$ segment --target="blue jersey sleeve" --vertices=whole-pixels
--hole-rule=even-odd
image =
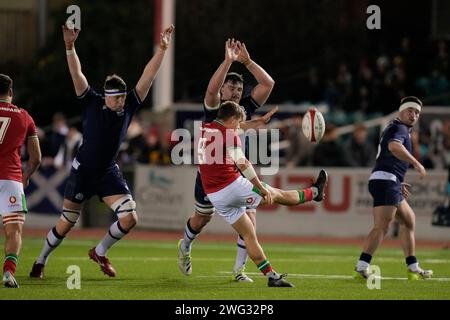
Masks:
[[[132,89],[127,95],[125,104],[130,110],[133,113],[141,106],[142,102],[139,97],[135,89]]]
[[[240,105],[244,108],[247,115],[250,118],[253,114],[260,106],[251,96],[252,95],[250,95],[243,97],[240,101]]]
[[[101,97],[90,85],[80,96],[77,96],[77,98],[83,106],[87,106],[92,103],[91,102],[95,100],[96,96],[97,98],[101,98]]]
[[[407,140],[409,136],[409,132],[407,127],[403,125],[392,125],[387,131],[385,136],[385,140],[387,144],[392,141],[396,141],[402,144],[404,144],[406,140]]]

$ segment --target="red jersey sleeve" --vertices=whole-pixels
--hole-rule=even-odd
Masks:
[[[26,112],[27,120],[27,131],[26,136],[27,138],[31,136],[37,136],[37,132],[35,124],[33,118],[27,113]]]

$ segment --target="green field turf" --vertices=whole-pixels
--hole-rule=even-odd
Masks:
[[[0,299],[164,299],[171,300],[184,299],[193,300],[224,299],[268,300],[275,299],[291,300],[304,299],[450,299],[450,250],[418,250],[417,254],[422,266],[434,269],[435,279],[425,281],[406,281],[406,270],[400,249],[381,249],[372,263],[381,266],[382,276],[388,278],[381,280],[381,290],[369,290],[364,283],[353,280],[351,276],[355,262],[360,253],[360,247],[351,246],[275,244],[263,243],[266,252],[276,271],[289,274],[288,279],[295,284],[296,288],[268,288],[266,279],[258,273],[253,263],[247,263],[247,271],[254,278],[255,283],[235,283],[230,280],[230,272],[234,263],[235,247],[232,243],[210,243],[197,241],[193,251],[193,274],[189,277],[184,276],[178,271],[176,242],[140,241],[124,240],[110,250],[109,257],[118,273],[117,278],[109,278],[101,273],[98,265],[88,260],[87,252],[98,241],[90,240],[66,239],[61,246],[53,253],[47,266],[45,279],[29,279],[28,274],[34,260],[41,248],[43,239],[25,238],[16,275],[21,288],[17,289],[0,288]],[[81,290],[69,290],[66,286],[68,275],[66,271],[69,265],[78,265],[81,270]]]

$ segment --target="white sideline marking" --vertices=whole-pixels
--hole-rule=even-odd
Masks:
[[[353,279],[353,277],[348,275],[331,275],[309,274],[296,274],[288,273],[289,277],[294,278],[301,278],[322,279]],[[408,280],[407,278],[393,277],[381,277],[382,280]],[[450,281],[450,278],[432,278],[430,279],[422,280],[424,281]],[[246,274],[250,275],[263,276],[259,273],[253,272],[246,272]],[[232,274],[231,272],[222,271],[218,273],[227,274]]]
[[[305,263],[328,262],[335,262],[337,259],[343,261],[356,261],[354,257],[328,256],[304,256],[304,257],[296,259],[291,258],[285,259],[286,258],[276,259],[276,261],[281,262]],[[113,260],[122,261],[171,261],[177,258],[175,257],[112,257]],[[226,262],[236,260],[233,258],[209,258],[195,257],[194,255],[193,260],[198,261],[219,261]],[[424,259],[423,262],[433,264],[450,264],[450,260],[442,259]],[[78,257],[54,257],[51,259],[72,261],[73,260],[88,260],[89,258],[84,256]],[[377,261],[388,262],[401,262],[402,258],[381,258],[376,258]]]

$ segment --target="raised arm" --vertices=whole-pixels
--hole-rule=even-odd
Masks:
[[[68,28],[65,23],[62,27],[65,45],[66,47],[66,52],[69,69],[71,75],[75,90],[77,96],[81,96],[85,91],[88,87],[88,82],[86,78],[82,72],[81,65],[80,61],[76,53],[75,48],[75,42],[79,34],[80,30]]]
[[[206,106],[213,108],[219,107],[220,103],[220,90],[224,83],[227,74],[233,62],[236,61],[240,53],[239,49],[237,47],[237,42],[233,39],[228,39],[225,44],[225,58],[224,60],[216,71],[211,78],[206,91],[204,103],[205,101]]]
[[[278,106],[277,106],[263,116],[258,118],[246,121],[240,123],[240,128],[245,131],[249,129],[259,129],[270,121],[272,116],[278,111]]]
[[[169,46],[172,34],[175,28],[173,24],[167,28],[161,33],[160,44],[158,49],[152,58],[147,64],[145,68],[141,77],[135,87],[137,93],[141,101],[145,99],[154,81],[162,63],[165,53]]]
[[[251,93],[252,98],[260,105],[265,104],[273,89],[275,82],[272,78],[264,69],[251,59],[249,54],[244,43],[237,42],[237,46],[240,51],[238,59],[239,62],[245,65],[245,66],[249,71],[254,76],[258,83],[253,89]]]
[[[41,162],[42,157],[41,156],[41,152],[40,147],[39,140],[37,136],[32,136],[28,138],[27,145],[27,150],[29,155],[29,159],[27,163],[27,165],[23,173],[23,179],[22,177],[23,186],[24,188],[28,186],[30,177],[38,168]]]
[[[419,161],[412,156],[404,146],[404,145],[399,142],[395,141],[392,141],[388,144],[388,148],[391,153],[397,158],[410,164],[419,172],[421,179],[425,177],[426,175],[426,171],[425,169]]]

